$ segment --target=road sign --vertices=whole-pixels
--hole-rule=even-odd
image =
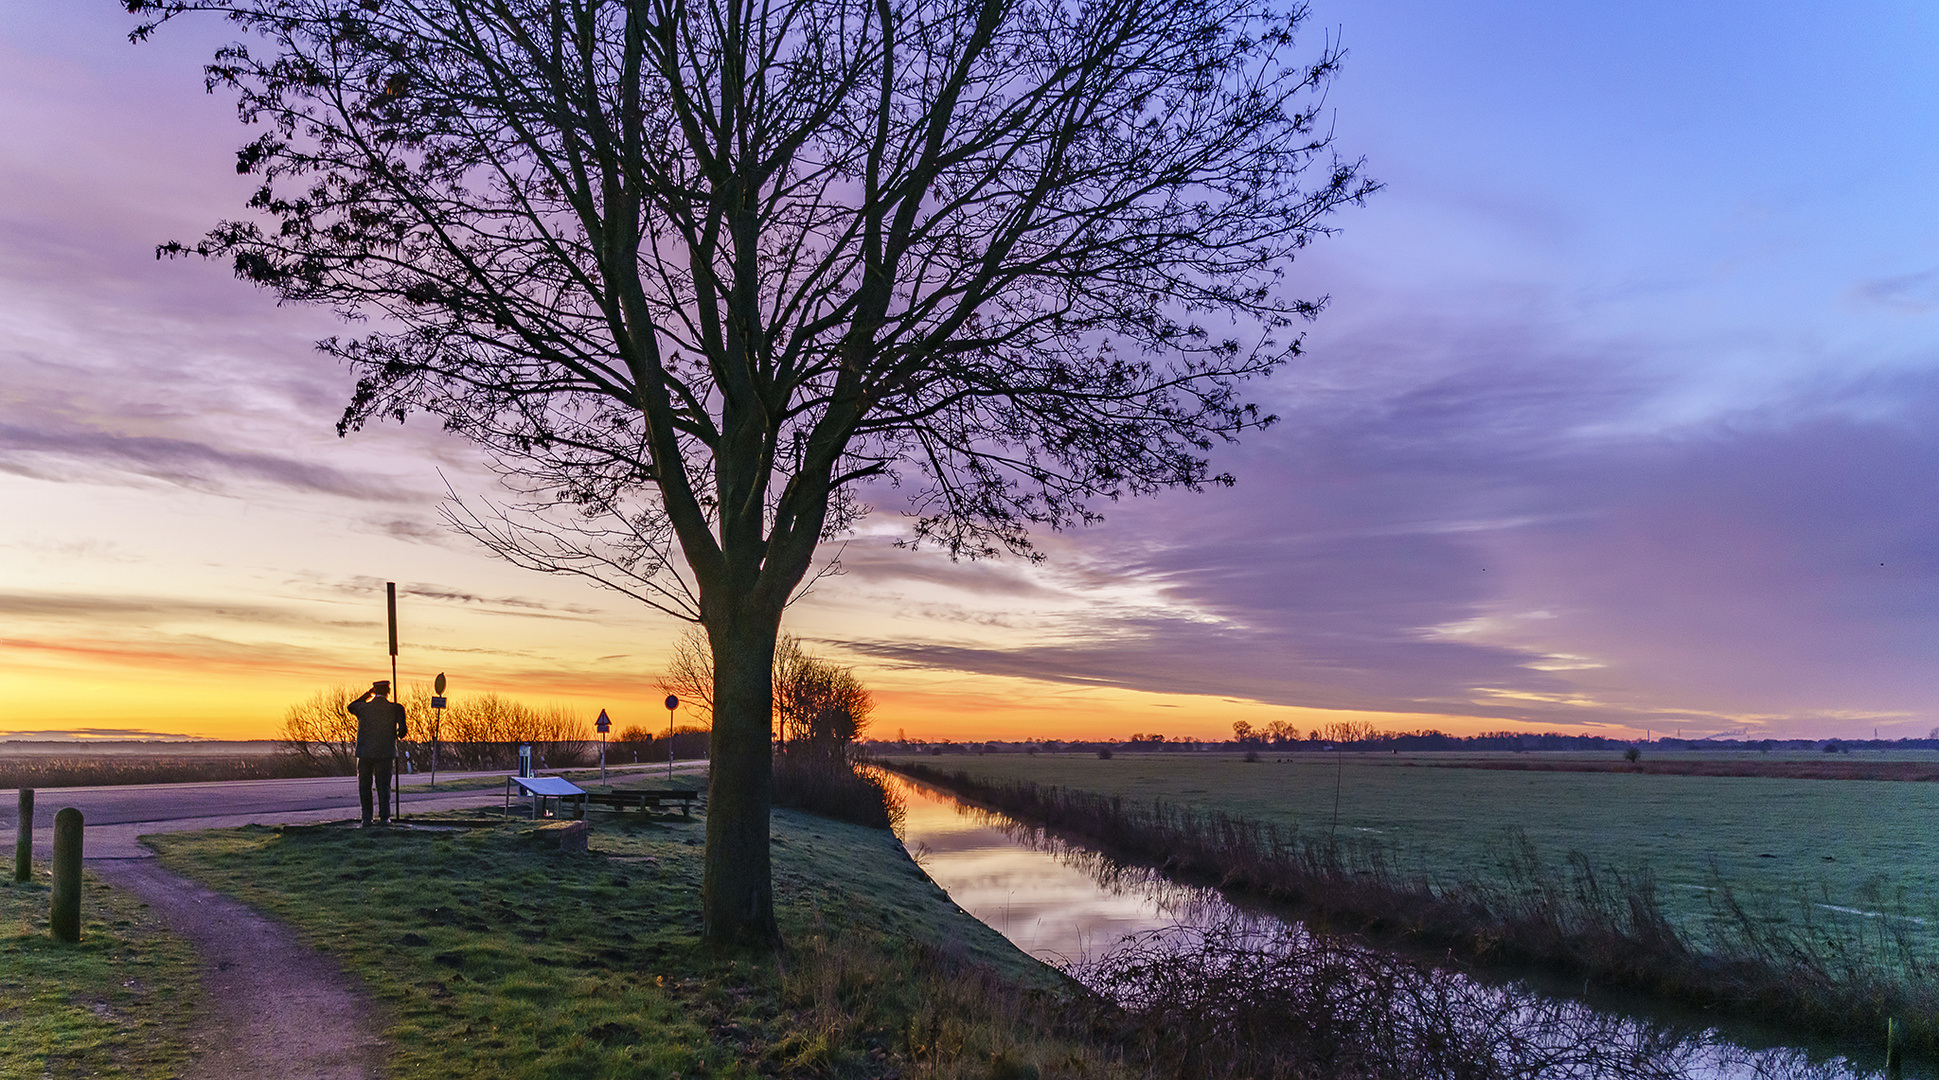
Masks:
[[[438,767],[439,751],[441,739],[441,711],[449,705],[444,693],[447,687],[447,678],[445,673],[439,672],[434,679],[434,695],[431,699],[431,707],[435,710],[432,722],[432,786],[435,790]]]
[[[388,630],[388,645],[389,655],[394,658],[398,655],[398,644],[396,602],[396,587],[394,582],[386,582],[386,599]]]
[[[601,785],[606,784],[605,738],[611,727],[611,722],[606,710],[602,709],[596,720],[596,729],[601,736],[600,757]]]
[[[679,703],[677,696],[670,694],[665,698],[665,705],[669,712],[669,725],[667,749],[668,771],[669,780],[673,777],[674,755],[674,712],[677,708]]]

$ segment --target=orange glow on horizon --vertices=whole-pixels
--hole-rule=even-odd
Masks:
[[[1194,741],[1214,742],[1232,739],[1234,722],[1244,721],[1259,729],[1274,721],[1285,721],[1304,731],[1339,721],[1369,723],[1382,733],[1434,729],[1454,736],[1504,730],[1549,731],[1629,737],[1628,729],[1605,727],[1566,728],[1503,718],[1317,709],[1202,696],[1154,694],[1110,688],[1072,688],[1035,686],[1043,693],[1010,695],[899,690],[877,692],[877,708],[866,737],[881,740],[907,739],[928,741],[1127,740],[1134,734],[1157,734]]]
[[[72,640],[0,641],[0,700],[7,701],[0,737],[31,738],[31,732],[98,729],[234,740],[275,739],[288,707],[327,687],[363,688],[372,679],[389,677],[388,664],[351,663],[322,649],[228,647],[206,651]],[[1198,695],[1165,694],[995,676],[909,669],[857,670],[878,700],[866,737],[932,741],[1127,740],[1135,733],[1210,742],[1231,739],[1235,722],[1244,721],[1259,729],[1280,720],[1305,731],[1337,721],[1363,722],[1385,733],[1433,729],[1460,736],[1499,730],[1562,731],[1628,738],[1641,732],[1611,725],[1561,727],[1502,718],[1317,709]],[[659,733],[668,724],[656,672],[543,665],[466,671],[462,656],[440,657],[451,678],[451,697],[493,692],[536,706],[561,705],[590,720],[604,708],[616,733],[635,726]],[[404,689],[429,682],[435,671],[418,656],[398,671]],[[684,726],[700,720],[684,706],[675,722]]]

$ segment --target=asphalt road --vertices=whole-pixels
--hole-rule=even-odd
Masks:
[[[34,839],[37,858],[51,857],[53,816],[64,807],[78,807],[84,814],[83,852],[85,860],[153,857],[136,839],[143,834],[257,824],[284,824],[357,819],[359,812],[356,777],[345,777],[37,789],[34,813]],[[503,786],[454,792],[407,791],[402,794],[403,815],[430,811],[503,806]],[[10,852],[18,820],[16,792],[9,788],[0,792],[0,845]],[[665,765],[614,770],[612,776],[647,785],[665,774]],[[440,782],[476,777],[504,777],[506,772],[440,775]],[[689,774],[706,770],[704,760],[676,764],[675,772]],[[408,786],[425,782],[419,774],[405,777]]]

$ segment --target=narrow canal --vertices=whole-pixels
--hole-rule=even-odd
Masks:
[[[1314,940],[1296,921],[1232,904],[1216,890],[1168,881],[1154,871],[1127,867],[890,772],[884,777],[907,808],[901,839],[918,862],[958,905],[1030,954],[1096,986],[1113,952],[1138,941],[1187,942],[1212,932],[1229,941],[1235,931],[1261,949],[1285,948],[1287,942]],[[1454,982],[1491,1003],[1474,1014],[1524,1026],[1553,1025],[1556,1033],[1529,1032],[1534,1044],[1587,1037],[1650,1057],[1650,1067],[1621,1074],[1726,1080],[1786,1077],[1846,1080],[1883,1076],[1883,1052],[1870,1056],[1859,1046],[1796,1042],[1780,1032],[1748,1025],[1719,1027],[1705,1017],[1616,995],[1567,996],[1508,979],[1479,983],[1462,972],[1441,969],[1430,975],[1439,984]],[[1607,1076],[1593,1058],[1554,1051],[1530,1078]],[[1934,1080],[1939,1074],[1914,1062],[1905,1077]]]

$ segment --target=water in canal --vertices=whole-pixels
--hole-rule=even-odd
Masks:
[[[1183,947],[1214,934],[1229,946],[1235,938],[1261,950],[1284,949],[1289,942],[1314,940],[1296,922],[1234,905],[1215,890],[1170,882],[1152,871],[1123,866],[891,773],[884,778],[906,803],[902,840],[925,870],[958,905],[1032,955],[1093,982],[1114,952],[1136,941],[1167,941]],[[1554,1042],[1581,1038],[1585,1031],[1601,1044],[1619,1043],[1652,1056],[1651,1074],[1738,1080],[1776,1077],[1853,1078],[1882,1076],[1882,1053],[1868,1063],[1864,1052],[1831,1045],[1786,1045],[1781,1035],[1751,1025],[1721,1029],[1685,1011],[1664,1010],[1636,1000],[1600,995],[1587,999],[1554,996],[1511,981],[1481,986],[1458,972],[1438,972],[1431,982],[1444,986],[1453,981],[1487,1004],[1473,1015],[1525,1029],[1554,1026]],[[1553,1066],[1529,1074],[1544,1077],[1596,1077],[1603,1071],[1565,1053],[1555,1053]],[[1933,1080],[1936,1075],[1913,1065],[1905,1076]],[[1550,1036],[1536,1029],[1530,1033],[1536,1044]]]

